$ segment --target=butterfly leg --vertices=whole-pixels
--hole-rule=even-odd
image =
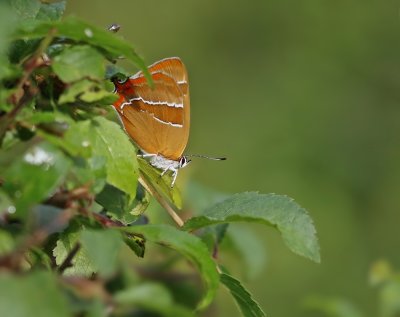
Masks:
[[[178,169],[174,168],[173,165],[169,165],[168,167],[164,169],[160,175],[160,177],[161,177],[167,173],[165,172],[172,171],[172,176],[173,178],[171,184],[171,189],[174,185],[177,177],[178,171]]]
[[[171,188],[174,187],[175,182],[178,174],[178,169],[172,168],[171,169],[173,173],[173,179],[171,183]]]
[[[172,165],[170,165],[168,166],[164,169],[160,175],[160,177],[164,176],[166,173],[167,172],[170,170],[172,170]]]

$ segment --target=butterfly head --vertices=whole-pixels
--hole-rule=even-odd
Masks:
[[[117,73],[113,75],[112,75],[110,79],[111,81],[114,85],[116,90],[117,90],[126,83],[129,78],[125,75],[121,73]]]
[[[182,168],[188,165],[188,164],[192,161],[185,156],[182,156],[179,160],[179,168]]]

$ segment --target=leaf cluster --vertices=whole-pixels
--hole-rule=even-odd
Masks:
[[[277,229],[288,247],[298,254],[319,263],[319,249],[312,221],[305,210],[288,197],[274,194],[242,193],[231,196],[218,194],[196,185],[190,185],[184,205],[179,189],[170,189],[170,175],[160,176],[158,171],[136,156],[137,149],[117,122],[111,105],[117,98],[109,79],[113,76],[125,76],[129,73],[115,65],[119,59],[125,59],[150,78],[144,62],[127,41],[115,34],[72,17],[62,18],[67,1],[10,0],[0,6],[0,282],[0,315],[27,316],[34,313],[39,316],[195,316],[211,305],[220,286],[226,286],[244,316],[265,316],[264,312],[243,285],[222,267],[220,253],[226,249],[241,257],[250,277],[256,275],[265,263],[265,248],[251,230],[230,223],[255,222]],[[186,214],[183,226],[177,226],[164,218],[150,217],[156,209],[149,206],[152,195],[173,215]]]

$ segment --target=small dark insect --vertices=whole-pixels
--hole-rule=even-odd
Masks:
[[[118,32],[120,30],[121,26],[121,25],[115,23],[111,24],[108,28],[108,30],[114,33]]]

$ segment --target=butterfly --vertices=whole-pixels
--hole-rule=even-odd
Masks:
[[[189,87],[187,70],[180,58],[176,57],[171,57],[159,61],[148,67],[154,85],[152,88],[141,71],[123,81],[113,80],[119,98],[113,105],[119,116],[126,131],[142,152],[141,156],[147,159],[152,166],[162,170],[161,176],[170,170],[173,174],[171,187],[173,187],[177,178],[178,170],[188,165],[191,161],[188,156],[183,154],[189,138],[190,122],[190,110]],[[223,160],[226,158],[214,158],[198,155],[190,155],[217,160]]]
[[[151,165],[162,170],[161,176],[170,170],[173,176],[171,187],[174,185],[179,169],[184,167],[191,161],[183,153],[188,142],[190,125],[190,106],[188,77],[186,68],[181,60],[175,56],[159,61],[148,67],[154,86],[150,85],[141,71],[130,77],[126,81],[113,80],[119,98],[113,105],[119,116],[126,131],[140,149],[143,157],[148,159]]]

